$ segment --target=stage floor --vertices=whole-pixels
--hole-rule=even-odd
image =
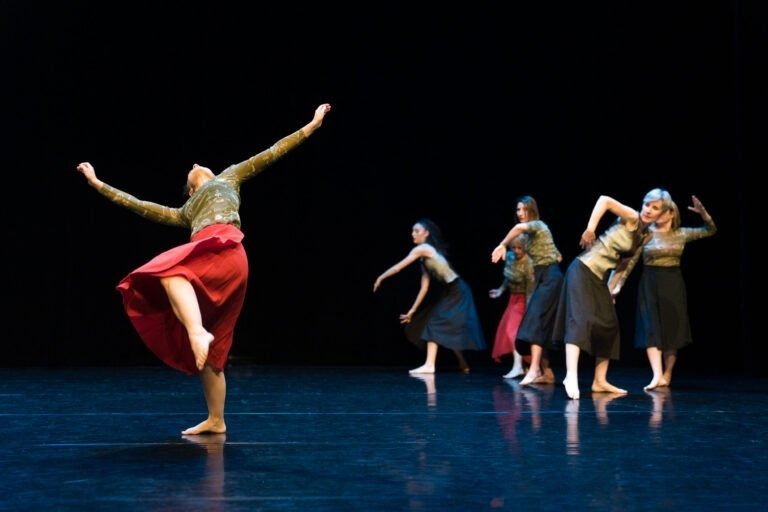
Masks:
[[[501,377],[506,368],[481,368],[468,375],[443,370],[428,379],[409,376],[405,367],[283,367],[235,365],[228,369],[227,434],[183,437],[179,431],[204,419],[205,408],[199,379],[162,367],[0,369],[0,416],[2,420],[0,498],[1,510],[283,511],[436,511],[518,510],[635,511],[762,510],[768,485],[768,381],[763,379],[679,374],[670,389],[644,393],[650,370],[611,368],[610,381],[631,391],[627,396],[590,393],[591,367],[581,369],[581,400],[568,400],[561,384],[522,387]]]

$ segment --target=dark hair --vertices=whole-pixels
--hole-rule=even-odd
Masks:
[[[539,211],[536,200],[531,196],[525,195],[527,196],[522,196],[517,199],[516,203],[523,203],[528,213],[529,218],[532,220],[539,220],[540,216]]]
[[[415,222],[421,225],[429,232],[426,242],[433,246],[438,252],[444,256],[446,256],[448,247],[443,238],[442,232],[435,222],[427,218],[422,218]]]

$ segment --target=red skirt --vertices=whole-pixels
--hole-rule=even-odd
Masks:
[[[173,276],[182,276],[190,281],[196,293],[204,326],[215,337],[209,348],[207,363],[219,372],[224,369],[232,345],[234,328],[244,303],[248,274],[248,263],[246,254],[241,242],[244,235],[237,227],[226,224],[213,224],[202,229],[194,235],[189,243],[171,249],[160,254],[122,279],[116,288],[122,295],[124,307],[129,318],[144,343],[159,359],[172,368],[191,374],[199,374],[185,328],[175,316],[166,293],[159,278]]]
[[[526,308],[526,295],[523,293],[512,293],[509,298],[508,304],[502,316],[496,331],[492,352],[492,358],[497,362],[501,361],[502,356],[513,353],[516,347],[515,343],[519,326]]]

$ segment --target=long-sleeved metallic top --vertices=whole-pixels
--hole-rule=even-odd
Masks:
[[[648,243],[643,247],[643,262],[645,266],[668,267],[674,267],[680,265],[682,254],[686,243],[695,240],[708,237],[713,235],[717,232],[717,228],[711,218],[705,221],[704,226],[693,228],[683,227],[665,232],[652,231],[652,237]]]
[[[514,251],[507,251],[503,273],[504,280],[501,286],[506,287],[509,293],[525,293],[528,298],[532,294],[535,284],[535,275],[533,266],[530,257],[526,257],[522,259],[518,259],[515,255]]]
[[[551,232],[546,224],[540,220],[527,221],[528,229],[526,233],[526,251],[531,259],[534,266],[549,265],[557,263],[561,260],[561,254],[554,242]]]
[[[261,172],[305,141],[306,137],[301,129],[281,139],[265,150],[239,163],[230,166],[200,187],[180,208],[174,208],[139,199],[104,183],[99,192],[112,201],[152,221],[174,226],[191,227],[192,235],[207,226],[214,224],[232,224],[240,229],[240,184]]]

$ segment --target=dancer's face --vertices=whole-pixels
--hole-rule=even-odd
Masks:
[[[425,227],[419,223],[413,224],[411,236],[412,234],[413,243],[417,245],[424,243],[429,235],[429,231]]]
[[[650,224],[657,221],[661,216],[664,213],[662,200],[657,200],[653,201],[648,201],[644,203],[642,208],[641,215],[641,221],[647,224]]]
[[[529,217],[528,211],[525,204],[522,202],[518,202],[516,208],[516,214],[519,222],[527,222]]]

